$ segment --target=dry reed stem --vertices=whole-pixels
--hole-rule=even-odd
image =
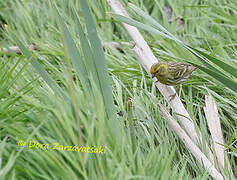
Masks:
[[[170,100],[170,96],[176,93],[175,89],[171,86],[167,86],[162,84],[158,82],[155,82],[157,87],[166,100],[168,101],[173,111],[177,114],[177,116],[185,130],[194,142],[198,145],[199,143],[199,139],[195,129],[194,125],[190,116],[187,111],[184,107],[180,99],[177,94],[175,97],[172,101],[169,101]],[[124,26],[133,40],[136,44],[136,45],[133,49],[135,55],[139,61],[145,69],[150,76],[151,78],[150,72],[150,68],[153,64],[157,62],[157,60],[146,42],[136,27],[134,27],[125,23],[123,23]],[[115,13],[129,18],[129,17],[126,11],[122,6],[118,0],[107,0],[108,3],[111,7]],[[211,152],[209,148],[209,153],[211,161],[214,162],[213,154]],[[156,78],[152,80],[156,81]]]
[[[214,150],[216,154],[217,163],[220,171],[223,173],[224,172],[225,162],[225,158],[226,160],[226,164],[231,173],[232,172],[230,164],[226,155],[226,159],[224,154],[225,148],[222,144],[224,144],[224,139],[223,134],[221,129],[221,125],[217,107],[214,101],[210,95],[209,96],[205,96],[205,105],[204,110],[208,125],[210,131],[213,144]]]
[[[176,121],[165,109],[160,103],[158,106],[161,112],[167,121],[174,131],[180,138],[183,142],[187,148],[193,155],[198,161],[201,164],[199,165],[203,165],[204,167],[210,174],[215,180],[224,180],[223,176],[222,176],[214,166],[208,159],[205,155],[199,148],[190,138],[186,133],[180,126]]]

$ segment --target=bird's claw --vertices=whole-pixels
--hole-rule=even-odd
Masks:
[[[170,100],[168,101],[170,102],[175,98],[176,94],[175,92],[174,94],[169,96]]]

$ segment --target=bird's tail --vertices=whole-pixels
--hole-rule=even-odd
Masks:
[[[203,64],[199,65],[204,68],[207,68],[207,66]],[[195,71],[199,68],[193,66],[193,71]]]

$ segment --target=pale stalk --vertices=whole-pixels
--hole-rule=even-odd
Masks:
[[[227,168],[231,173],[232,177],[233,175],[230,164],[228,160],[228,158],[225,154],[225,149],[227,149],[223,146],[224,144],[224,139],[223,134],[221,129],[221,125],[217,107],[212,97],[209,95],[210,96],[205,96],[205,105],[204,110],[207,121],[208,126],[210,131],[213,145],[214,148],[218,166],[221,172],[224,173],[225,163],[226,161]]]
[[[175,112],[176,113],[179,120],[185,130],[194,142],[198,145],[200,140],[199,139],[197,134],[192,120],[186,109],[184,107],[180,99],[177,94],[175,97],[172,101],[168,101],[170,100],[170,96],[174,95],[176,93],[175,89],[171,86],[167,86],[162,84],[158,82],[156,82],[156,85],[159,90],[164,97],[170,105],[174,113]],[[136,27],[123,23],[124,26],[135,43],[136,45],[133,49],[135,55],[144,68],[150,76],[150,68],[153,64],[157,62],[157,60],[146,42]],[[122,6],[119,1],[115,0],[107,0],[107,1],[115,13],[129,18],[129,17],[126,11]],[[211,161],[214,162],[213,154],[212,153],[209,148],[208,148]],[[152,80],[156,81],[156,79]]]
[[[222,176],[214,166],[208,159],[205,155],[199,148],[190,138],[186,133],[180,126],[176,121],[165,109],[160,103],[158,106],[161,112],[167,121],[174,131],[180,138],[183,142],[187,148],[193,155],[203,167],[207,170],[214,180],[224,180],[223,176]]]

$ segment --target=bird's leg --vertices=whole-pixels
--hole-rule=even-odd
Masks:
[[[180,86],[179,84],[176,92],[178,92],[179,96],[181,95],[182,85],[181,83]]]
[[[170,102],[174,99],[177,94],[178,93],[175,93],[169,96],[170,99],[169,102]]]
[[[179,95],[182,93],[180,92],[182,88],[182,85],[178,85],[177,91],[175,92],[178,92]],[[177,94],[177,93],[173,93],[175,94],[169,96],[170,98],[169,102],[170,102],[174,99]]]

